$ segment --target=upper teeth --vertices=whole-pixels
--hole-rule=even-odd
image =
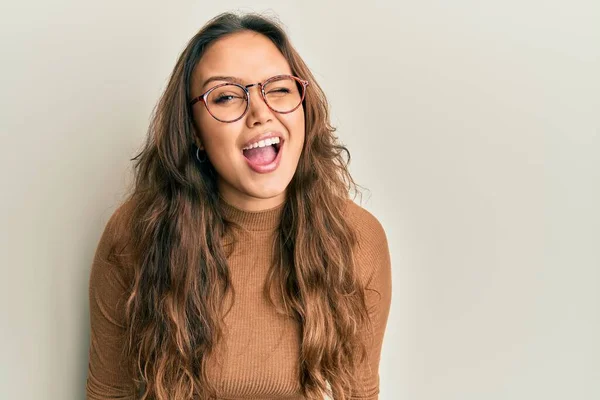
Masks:
[[[261,147],[269,146],[273,144],[276,144],[280,142],[280,138],[278,137],[274,137],[272,138],[268,138],[264,140],[261,140],[252,144],[248,145],[248,146],[243,148],[243,150],[246,150],[254,148]]]

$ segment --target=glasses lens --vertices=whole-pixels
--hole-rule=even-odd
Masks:
[[[245,91],[239,86],[232,84],[226,84],[211,91],[207,98],[207,107],[210,113],[219,120],[227,122],[235,120],[242,116],[247,106],[247,100]]]
[[[290,112],[300,105],[303,97],[304,86],[294,79],[289,77],[282,77],[269,82],[264,87],[265,97],[269,106],[276,111],[281,113]]]

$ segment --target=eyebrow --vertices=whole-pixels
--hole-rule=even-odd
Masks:
[[[229,81],[244,85],[241,79],[236,77],[230,76],[213,76],[209,78],[203,83],[202,88],[206,87],[207,84],[214,81]]]

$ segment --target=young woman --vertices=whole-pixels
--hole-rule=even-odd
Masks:
[[[357,187],[346,168],[351,157],[346,147],[336,142],[325,95],[277,22],[255,14],[238,15],[227,13],[212,19],[192,38],[178,60],[167,87],[155,111],[145,147],[136,158],[134,188],[111,217],[100,240],[91,271],[89,292],[91,325],[87,399],[322,399],[326,396],[336,400],[378,398],[380,354],[391,301],[391,262],[386,235],[378,219],[350,199],[349,192]]]

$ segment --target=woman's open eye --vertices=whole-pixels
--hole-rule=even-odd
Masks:
[[[231,95],[221,95],[214,100],[214,102],[218,104],[222,104],[232,100],[235,96]]]

